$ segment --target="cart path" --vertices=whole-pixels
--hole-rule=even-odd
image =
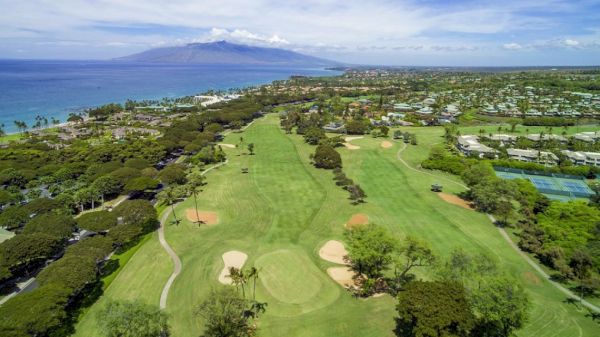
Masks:
[[[162,216],[158,233],[159,242],[164,249],[171,258],[174,264],[174,268],[172,273],[163,288],[160,299],[160,304],[159,306],[161,310],[165,309],[167,305],[168,295],[171,287],[177,277],[181,272],[182,268],[182,264],[179,257],[165,239],[165,227],[173,208],[172,206]],[[230,161],[227,159],[223,162],[212,166],[200,173],[203,175],[221,166],[225,165]],[[242,128],[241,131],[245,131],[249,127],[257,120],[255,119]],[[224,136],[232,132],[232,130],[229,130],[223,133]]]
[[[165,309],[167,305],[168,294],[172,285],[177,277],[181,273],[182,267],[181,260],[166,240],[165,237],[165,227],[172,212],[172,209],[177,207],[177,204],[172,207],[169,207],[162,216],[158,233],[159,242],[170,257],[174,265],[173,271],[163,288],[160,298],[160,302],[159,306],[161,310]],[[210,167],[202,172],[201,171],[202,176],[211,171],[228,163],[228,159],[223,162]]]
[[[588,302],[560,284],[552,280],[550,275],[549,275],[533,260],[516,245],[504,228],[496,226],[501,235],[505,240],[536,272],[557,289],[569,297],[581,303],[582,305],[595,312],[600,314],[600,307]],[[404,142],[402,148],[397,153],[397,159],[409,169],[420,173],[448,181],[468,189],[467,186],[447,178],[438,176],[429,172],[420,170],[411,166],[401,157],[401,153],[405,150],[407,146]],[[490,221],[494,224],[496,223],[496,219],[491,214],[487,214]]]

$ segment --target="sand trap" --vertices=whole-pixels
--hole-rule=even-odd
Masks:
[[[324,260],[335,263],[340,264],[346,264],[344,258],[348,253],[344,246],[341,242],[333,240],[329,240],[331,241],[326,242],[324,246],[319,250],[319,256]]]
[[[237,251],[229,251],[221,255],[224,263],[224,267],[220,274],[218,278],[219,282],[223,284],[230,285],[232,284],[232,280],[229,276],[229,268],[234,267],[240,269],[242,268],[248,257],[245,253]]]
[[[349,267],[332,267],[327,269],[328,275],[336,282],[345,288],[355,287],[355,284],[353,278],[355,274]]]
[[[236,145],[232,144],[223,143],[219,143],[218,145],[223,147],[230,148],[236,148]]]
[[[351,228],[356,226],[365,225],[369,223],[369,219],[367,215],[366,214],[358,213],[359,214],[354,214],[350,219],[345,225],[347,228]]]
[[[360,146],[354,145],[350,143],[346,143],[348,142],[342,144],[344,145],[344,146],[350,150],[356,150],[360,149]]]
[[[390,148],[394,145],[391,142],[387,141],[382,141],[380,145],[383,148]]]
[[[452,204],[462,207],[466,209],[473,210],[473,208],[471,204],[467,201],[457,196],[450,194],[442,193],[438,193],[438,196],[445,201]]]
[[[214,225],[218,223],[218,217],[216,212],[200,211],[199,210],[196,214],[196,210],[192,208],[186,210],[186,216],[189,221],[194,222],[200,222],[201,224]]]

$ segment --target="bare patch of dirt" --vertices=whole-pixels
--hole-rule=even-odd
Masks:
[[[186,210],[186,216],[189,221],[194,222],[200,222],[201,224],[214,225],[218,223],[218,216],[216,212],[202,211],[198,211],[196,214],[196,210],[192,208]]]
[[[380,145],[383,148],[391,148],[393,145],[394,144],[388,141],[382,141]]]
[[[358,213],[359,214],[354,214],[350,219],[345,225],[348,228],[357,227],[355,226],[365,225],[369,223],[369,219],[367,215],[366,214]]]
[[[319,256],[324,260],[335,263],[340,264],[345,264],[344,257],[348,255],[348,253],[344,246],[341,242],[335,240],[331,240],[326,242],[324,246],[319,250]]]
[[[527,281],[532,284],[539,285],[541,282],[539,278],[532,272],[531,271],[527,271],[522,274],[522,277]]]
[[[218,278],[219,282],[223,284],[229,285],[233,284],[229,274],[229,269],[232,267],[236,268],[241,269],[245,263],[248,257],[245,253],[237,251],[229,251],[221,255],[224,263],[224,267],[220,274]]]
[[[470,202],[467,201],[455,195],[439,192],[441,193],[437,193],[440,198],[447,202],[461,207],[466,209],[473,210],[473,207]]]

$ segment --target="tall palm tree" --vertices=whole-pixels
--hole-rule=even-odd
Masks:
[[[244,274],[243,270],[233,267],[229,267],[229,275],[232,281],[233,285],[234,285],[239,289],[238,287],[241,286],[243,296],[245,299],[245,284],[247,280],[247,276]]]
[[[255,300],[256,282],[256,281],[258,278],[259,273],[259,269],[255,268],[256,267],[251,267],[247,273],[247,277],[252,279],[253,281],[253,300]]]
[[[197,222],[199,226],[201,223],[199,215],[197,199],[197,194],[201,192],[204,184],[205,178],[200,172],[192,172],[188,177],[188,182],[187,189],[189,194],[193,194],[195,207]]]
[[[178,198],[177,198],[174,187],[170,186],[169,185],[164,191],[160,192],[158,196],[161,201],[161,203],[168,205],[170,205],[172,209],[172,213],[176,224],[178,225],[181,221],[177,218],[175,210],[174,205]]]

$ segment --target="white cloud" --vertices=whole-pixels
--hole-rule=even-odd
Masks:
[[[571,39],[566,39],[565,41],[564,39],[564,44],[568,46],[575,47],[580,45],[579,41]]]
[[[563,27],[563,18],[581,13],[593,15],[591,11],[581,12],[585,6],[569,0],[540,0],[532,1],[512,0],[476,2],[445,2],[406,0],[290,0],[283,1],[265,0],[143,0],[99,0],[91,1],[69,0],[52,1],[44,0],[0,0],[0,5],[8,14],[0,22],[0,48],[32,50],[32,46],[39,45],[35,50],[43,57],[52,57],[60,52],[60,46],[69,57],[79,50],[87,56],[91,53],[86,46],[113,46],[121,48],[96,48],[106,57],[112,57],[153,47],[220,40],[265,46],[282,47],[307,53],[343,59],[348,54],[361,50],[368,57],[375,55],[434,55],[444,62],[443,56],[457,57],[493,51],[499,54],[499,47],[506,50],[536,50],[544,48],[562,48],[580,51],[597,47],[600,33],[590,34],[591,29],[582,23],[581,32],[572,31],[571,25]],[[51,56],[42,49],[40,42],[52,43],[55,53]],[[559,19],[543,13],[560,13]],[[518,57],[521,53],[502,52]],[[502,43],[517,38],[519,42]]]
[[[197,41],[209,41],[226,40],[234,42],[262,45],[282,46],[289,45],[289,41],[275,34],[268,36],[250,32],[250,31],[243,29],[238,29],[230,30],[222,28],[212,28],[206,37],[201,38]]]
[[[514,43],[509,43],[503,44],[503,48],[509,50],[518,50],[523,49],[523,46],[517,43],[516,43],[512,42]]]

